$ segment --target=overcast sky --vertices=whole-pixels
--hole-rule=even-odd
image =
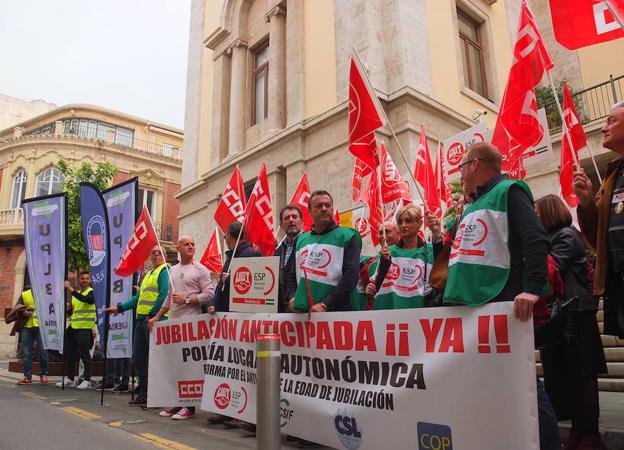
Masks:
[[[190,0],[14,0],[2,2],[0,18],[0,93],[24,99],[41,99],[60,105],[71,103],[88,103],[106,107],[170,125],[183,128],[187,61]]]

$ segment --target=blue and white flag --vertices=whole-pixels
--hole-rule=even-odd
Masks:
[[[56,350],[63,354],[64,332],[64,313],[65,295],[64,282],[67,272],[67,198],[65,193],[27,199],[23,203],[25,248],[29,275],[39,322],[39,327],[44,349]]]
[[[138,180],[136,177],[114,186],[102,192],[105,201],[108,214],[111,247],[110,248],[111,262],[113,267],[117,265],[129,240],[132,235],[137,217]],[[110,316],[107,352],[107,358],[129,358],[132,354],[132,341],[133,310]],[[125,302],[131,298],[132,292],[133,277],[122,277],[117,275],[111,270],[111,305]]]

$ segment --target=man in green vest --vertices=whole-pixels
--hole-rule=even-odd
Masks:
[[[299,235],[295,250],[295,273],[287,274],[287,292],[290,298],[289,308],[299,312],[348,311],[352,309],[351,300],[351,293],[356,288],[359,277],[359,260],[362,242],[360,234],[352,228],[342,227],[334,222],[333,198],[327,191],[317,190],[310,195],[308,206],[313,222],[312,230]]]
[[[48,360],[47,351],[44,349],[39,330],[39,322],[33,293],[29,286],[24,286],[29,288],[23,292],[18,300],[17,304],[22,304],[26,306],[22,316],[28,318],[20,332],[20,336],[22,344],[23,360],[23,369],[24,377],[18,381],[19,385],[31,384],[32,380],[32,361],[33,343],[36,340],[40,356],[39,360],[40,364],[40,383],[44,386],[48,384]]]
[[[96,309],[90,274],[82,270],[79,274],[79,290],[74,289],[69,281],[65,280],[65,287],[71,294],[71,305],[66,305],[68,312],[71,312],[71,320],[66,330],[64,352],[66,371],[67,377],[64,381],[66,387],[75,387],[80,390],[89,389],[91,385],[91,357],[90,350],[92,346],[92,336],[96,326]],[[74,381],[76,356],[82,360],[84,367],[84,376],[82,381],[78,384]],[[56,383],[56,387],[62,387],[63,381]]]
[[[139,291],[132,298],[127,301],[105,309],[109,313],[119,313],[136,308],[136,323],[133,338],[133,362],[139,378],[139,385],[137,389],[137,397],[129,402],[129,406],[141,406],[147,404],[148,369],[149,353],[149,332],[147,324],[148,320],[158,314],[169,292],[169,275],[161,248],[157,245],[153,247],[150,253],[150,258],[152,269],[144,275]],[[161,317],[165,320],[166,316]]]

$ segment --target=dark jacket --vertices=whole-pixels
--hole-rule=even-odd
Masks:
[[[583,243],[575,230],[570,227],[565,227],[550,234],[550,254],[554,260],[563,282],[563,289],[565,299],[579,298],[579,308],[583,310],[596,310],[596,303],[591,291],[588,281],[587,262],[587,255]]]
[[[215,289],[215,294],[208,306],[215,306],[216,311],[223,312],[229,312],[230,286],[230,277],[223,284],[220,280]],[[255,250],[249,242],[245,241],[241,241],[237,247],[235,256],[236,258],[253,257],[262,257],[263,255],[259,250]],[[228,250],[226,253],[226,261],[223,266],[221,274],[228,272],[229,267],[232,259],[232,250]],[[222,279],[220,275],[219,280]]]
[[[294,275],[295,273],[296,246],[298,235],[293,238],[293,248],[289,259],[288,259],[284,265],[284,261],[286,254],[286,250],[287,246],[286,239],[276,248],[274,256],[279,256],[280,259],[279,264],[279,271],[278,312],[287,312],[288,303],[290,299],[287,294],[286,287],[286,277],[290,274]]]

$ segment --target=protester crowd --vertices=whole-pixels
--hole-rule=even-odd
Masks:
[[[564,444],[564,449],[600,449],[597,376],[607,371],[596,318],[599,297],[604,300],[605,332],[624,338],[624,103],[615,104],[603,129],[603,146],[617,155],[598,190],[581,168],[574,173],[574,189],[581,203],[577,209],[580,229],[574,227],[572,213],[558,196],[549,195],[535,201],[527,184],[501,174],[501,155],[493,145],[481,142],[467,149],[460,165],[463,195],[456,205],[457,215],[443,225],[439,217],[412,204],[399,208],[393,220],[385,221],[379,231],[381,249],[377,255],[361,255],[362,239],[356,229],[340,226],[334,219],[334,201],[330,193],[320,189],[309,194],[308,210],[312,223],[311,230],[303,232],[304,211],[297,205],[286,205],[279,213],[279,225],[285,236],[274,251],[279,258],[279,313],[316,313],[467,305],[475,307],[489,302],[512,301],[515,318],[522,321],[534,320],[536,346],[542,353],[545,387],[537,380],[540,441],[542,449],[561,449],[557,421],[572,419],[572,429]],[[208,269],[195,260],[195,243],[191,236],[180,237],[177,246],[181,261],[169,269],[159,245],[151,249],[150,266],[133,298],[105,309],[112,314],[135,310],[133,363],[139,382],[130,406],[147,404],[149,334],[156,321],[192,315],[229,311],[230,267],[233,258],[263,256],[247,238],[246,227],[236,220],[227,226],[225,263],[214,287]],[[64,286],[71,294],[71,303],[67,305],[68,325],[65,337],[66,379],[56,385],[84,389],[91,387],[91,350],[96,329],[96,314],[89,274],[81,271],[76,289],[67,281]],[[33,291],[25,290],[17,303],[22,316],[21,340],[23,345],[24,375],[19,384],[32,383],[32,342],[40,342]],[[115,360],[98,388],[128,391],[128,360]],[[171,405],[159,415],[179,420],[194,417],[195,409]],[[254,430],[254,426],[222,416],[211,416],[209,423]],[[46,353],[41,351],[40,384],[47,384]],[[79,357],[85,369],[81,382],[77,384],[74,361]],[[319,271],[323,252],[332,254],[332,264]],[[469,249],[482,243],[488,258],[480,257]],[[487,240],[476,232],[482,224],[489,230]],[[315,443],[300,441],[302,447],[315,447]]]

